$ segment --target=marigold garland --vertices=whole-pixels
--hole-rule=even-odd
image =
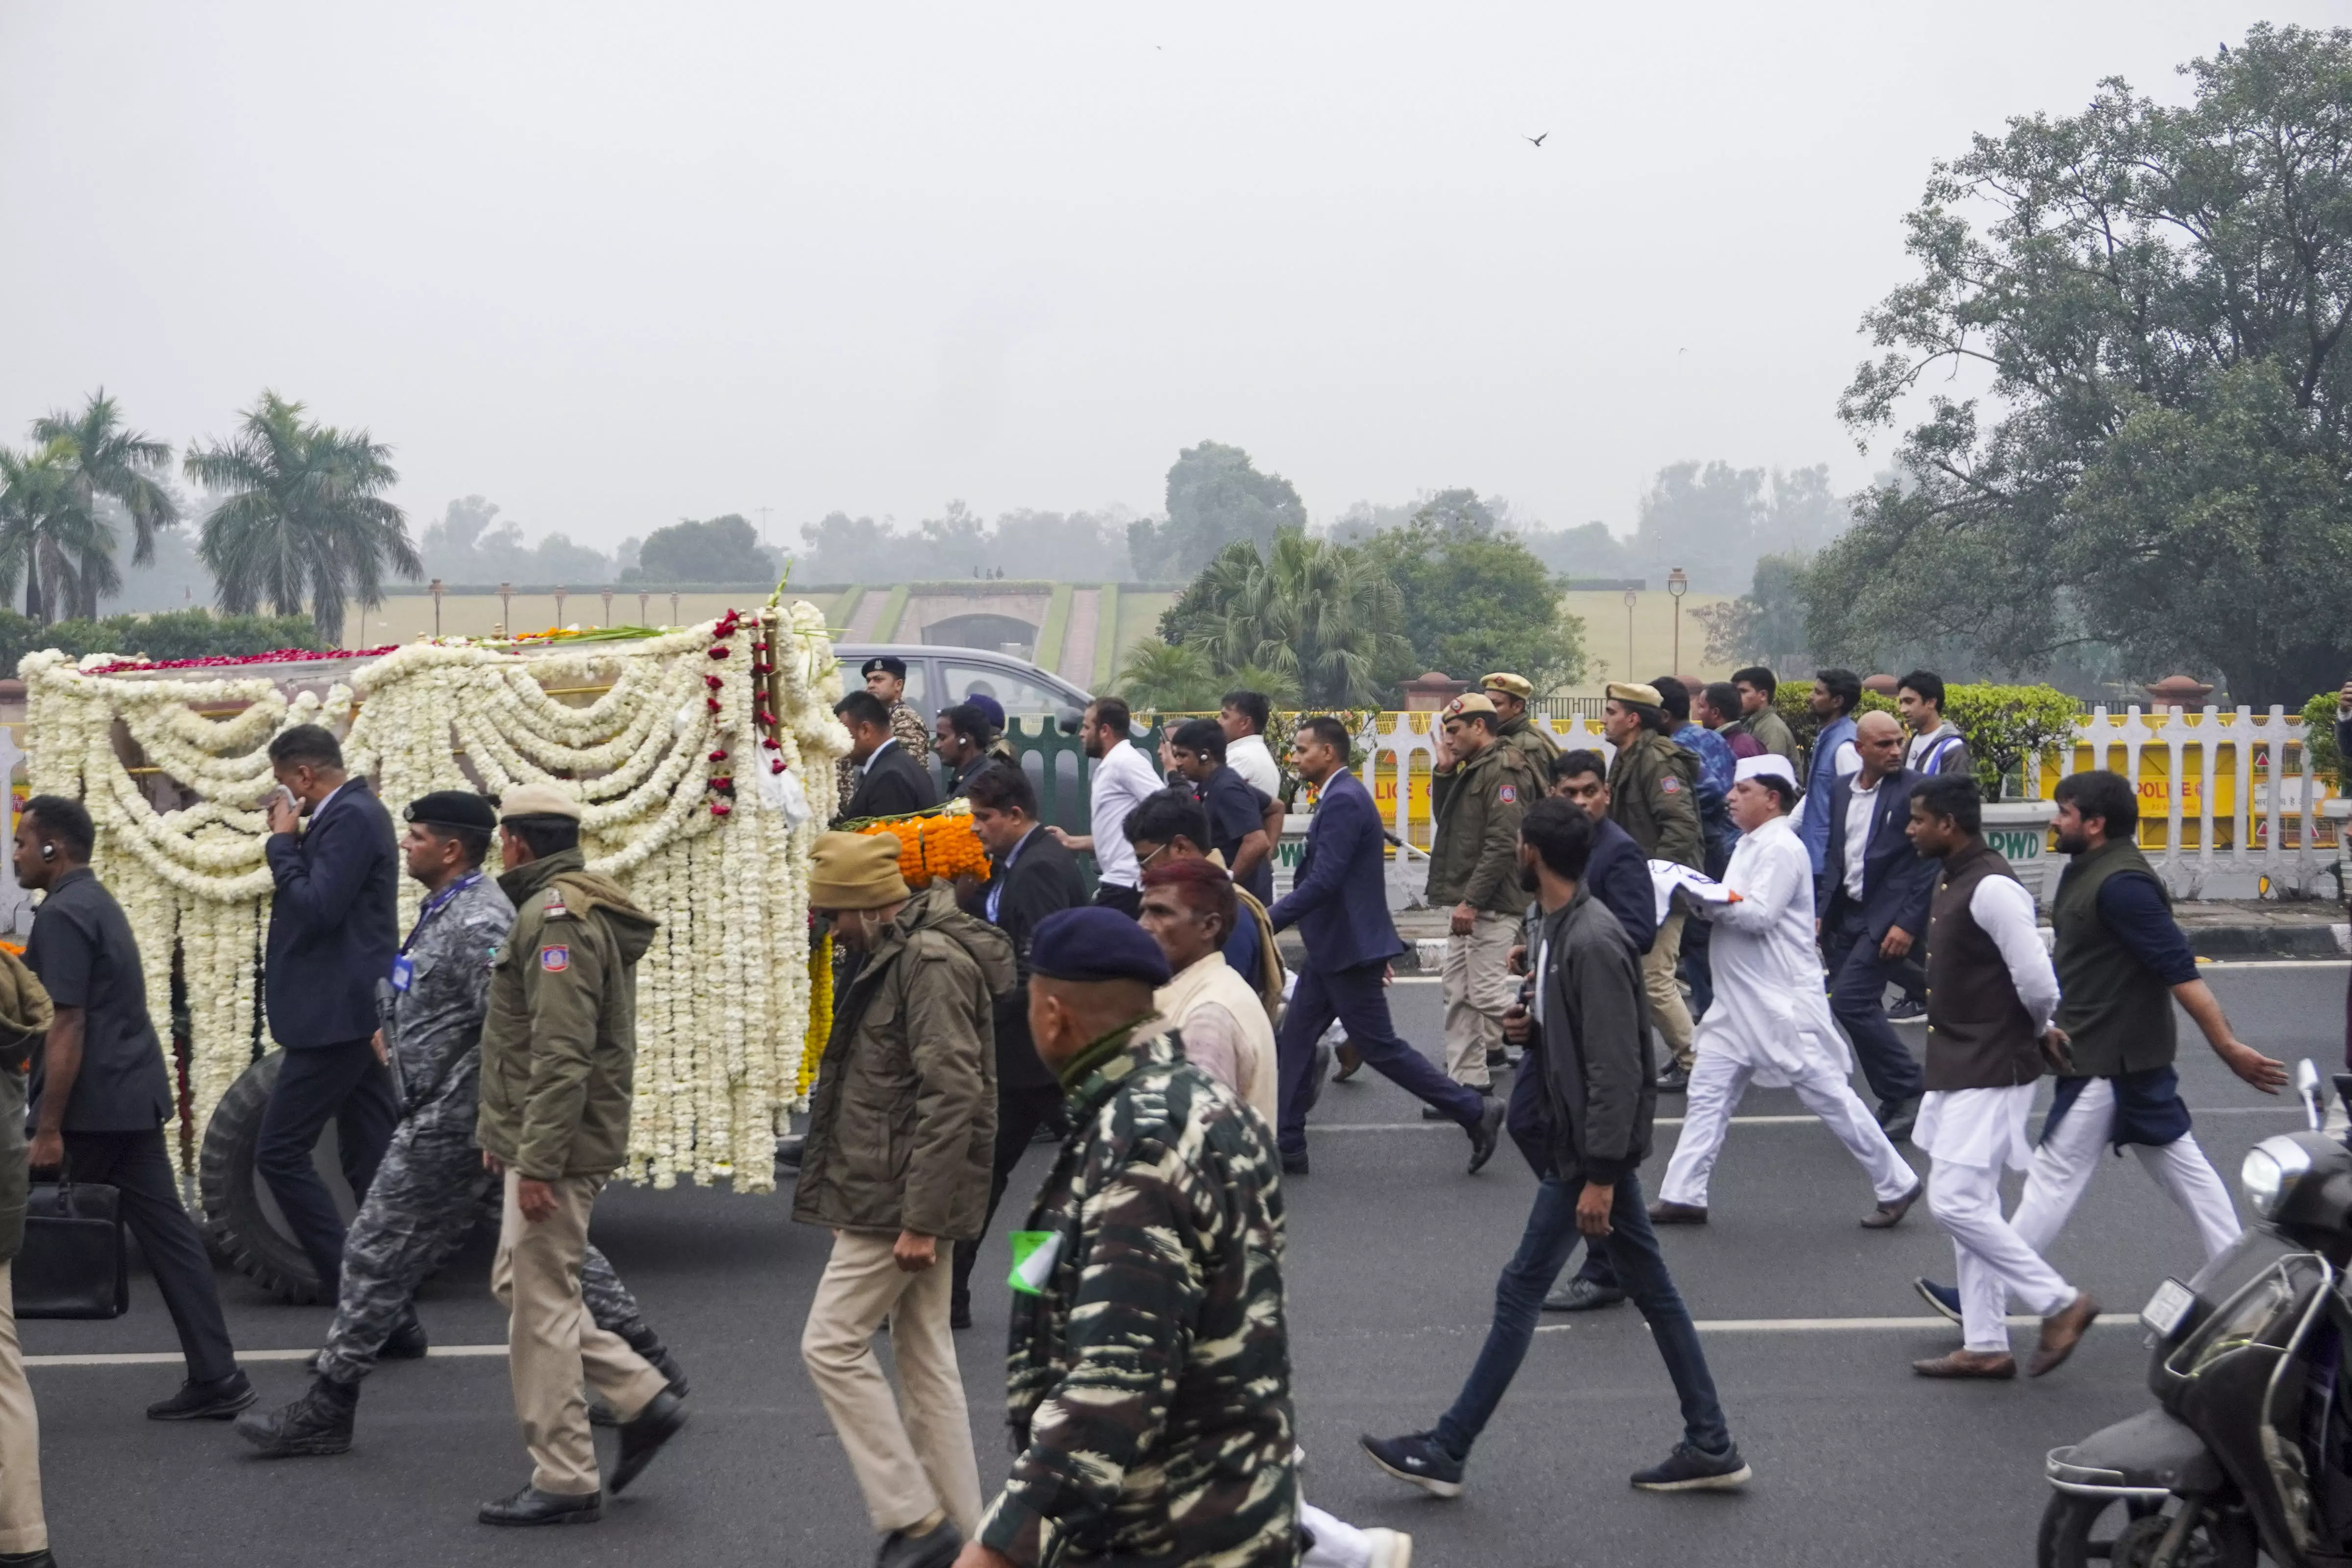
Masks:
[[[830,1037],[834,1016],[834,942],[830,931],[821,934],[810,948],[807,967],[809,989],[808,1022],[797,1073],[794,1099],[803,1110],[820,1060]]]
[[[900,841],[899,870],[910,888],[922,889],[940,877],[951,880],[966,874],[984,882],[992,873],[987,852],[971,824],[968,804],[960,800],[925,812],[869,820],[850,828],[862,835],[891,834]]]

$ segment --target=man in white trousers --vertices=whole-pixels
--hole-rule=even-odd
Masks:
[[[2169,895],[2136,846],[2138,798],[2130,782],[2110,771],[2068,774],[2056,788],[2058,847],[2071,858],[2053,899],[2054,964],[2063,992],[2056,1020],[2067,1054],[2012,1225],[2031,1247],[2043,1251],[2061,1231],[2097,1167],[2102,1149],[2130,1146],[2145,1171],[2189,1218],[2209,1261],[2234,1243],[2242,1229],[2228,1188],[2197,1142],[2176,1073],[2176,999],[2199,1025],[2212,1050],[2234,1074],[2262,1092],[2274,1094],[2288,1080],[2284,1067],[2236,1039],[2170,910]],[[1954,1290],[1922,1280],[1920,1293],[1948,1317],[1958,1310]]]
[[[1832,1131],[1869,1176],[1878,1203],[1862,1226],[1882,1230],[1897,1225],[1922,1193],[1922,1184],[1849,1084],[1853,1063],[1828,1006],[1814,943],[1813,881],[1809,854],[1788,817],[1799,787],[1787,760],[1769,753],[1739,761],[1728,797],[1730,817],[1742,833],[1723,878],[1733,901],[1700,903],[1698,912],[1710,922],[1716,1002],[1698,1025],[1685,1119],[1651,1217],[1654,1225],[1706,1223],[1708,1178],[1726,1138],[1731,1117],[1749,1085],[1794,1088],[1801,1101]]]
[[[2061,1046],[2049,1026],[2060,997],[2057,978],[2037,932],[2032,899],[1980,835],[1980,801],[1974,780],[1966,774],[1940,774],[1925,781],[1912,795],[1909,831],[1915,848],[1943,862],[1929,915],[1926,1087],[1914,1140],[1934,1161],[1927,1191],[1930,1210],[1954,1242],[1965,1343],[1959,1351],[1912,1363],[1918,1375],[1939,1378],[2010,1379],[2016,1375],[2004,1313],[2012,1293],[2042,1318],[2040,1341],[2029,1372],[2041,1376],[2063,1363],[2096,1315],[2096,1301],[2066,1282],[2000,1213],[2000,1176],[2003,1168],[2024,1169],[2032,1158],[2025,1131],[2045,1048]]]

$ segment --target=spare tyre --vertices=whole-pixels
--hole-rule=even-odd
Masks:
[[[205,1132],[199,1154],[198,1186],[206,1238],[217,1256],[278,1299],[292,1304],[317,1304],[331,1300],[303,1249],[295,1240],[254,1163],[262,1120],[284,1058],[281,1047],[258,1058],[236,1079],[215,1110]],[[320,1173],[348,1219],[352,1208],[332,1152],[333,1124],[331,1121],[321,1141],[328,1156],[319,1161]]]

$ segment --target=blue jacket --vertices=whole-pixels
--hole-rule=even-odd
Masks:
[[[1890,926],[1900,926],[1917,942],[1923,941],[1940,861],[1916,854],[1906,835],[1911,797],[1925,776],[1904,768],[1885,775],[1877,786],[1864,861],[1862,908],[1872,942],[1883,941]],[[1823,866],[1816,880],[1815,904],[1825,931],[1833,931],[1853,903],[1844,888],[1846,871],[1844,822],[1856,774],[1839,780],[1830,791],[1828,843]]]
[[[1405,951],[1388,912],[1384,870],[1384,842],[1377,807],[1363,783],[1343,768],[1332,775],[1321,789],[1292,890],[1271,907],[1268,917],[1276,932],[1297,925],[1307,950],[1306,967],[1325,974],[1389,961]]]
[[[1831,795],[1837,781],[1836,756],[1841,748],[1853,740],[1857,728],[1850,714],[1823,726],[1814,740],[1799,825],[1799,837],[1806,846],[1816,878],[1822,872],[1831,821]]]
[[[1639,843],[1616,822],[1603,818],[1596,826],[1583,885],[1591,886],[1594,897],[1614,914],[1638,953],[1644,953],[1654,944],[1657,926],[1654,887]]]
[[[353,776],[311,819],[305,833],[272,835],[265,847],[276,886],[267,940],[266,1003],[269,1035],[289,1049],[368,1039],[378,1026],[378,984],[387,982],[400,945],[397,908],[399,862],[392,820],[365,779]]]

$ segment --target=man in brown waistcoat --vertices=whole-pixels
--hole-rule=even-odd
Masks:
[[[2071,858],[2053,899],[2054,962],[2063,994],[2056,1026],[2068,1051],[2012,1224],[2030,1247],[2044,1251],[2058,1236],[2097,1166],[2101,1148],[2130,1146],[2153,1180],[2189,1216],[2209,1261],[2235,1242],[2241,1228],[2228,1189],[2196,1141],[2176,1074],[2175,1000],[2197,1022],[2214,1052],[2239,1078],[2272,1095],[2288,1080],[2284,1066],[2237,1040],[2170,911],[2169,894],[2137,847],[2137,797],[2130,780],[2106,770],[2065,776],[2054,791],[2058,847]],[[1929,1285],[1921,1293],[1948,1317],[1957,1314],[1957,1295],[1947,1287]]]
[[[2045,1047],[2063,1049],[2063,1038],[2050,1030],[2059,994],[2057,978],[2036,930],[2032,899],[1980,835],[1980,800],[1972,776],[1947,773],[1926,780],[1911,796],[1909,835],[1917,852],[1942,861],[1929,915],[1926,1089],[1913,1138],[1934,1161],[1927,1194],[1932,1214],[1954,1241],[1965,1339],[1962,1350],[1913,1363],[1923,1377],[2009,1379],[2016,1375],[2004,1316],[2011,1293],[2044,1320],[2029,1373],[2039,1376],[2063,1363],[2097,1313],[2094,1299],[2068,1284],[2000,1214],[2000,1177],[2003,1168],[2025,1169],[2032,1159],[2025,1131]]]

